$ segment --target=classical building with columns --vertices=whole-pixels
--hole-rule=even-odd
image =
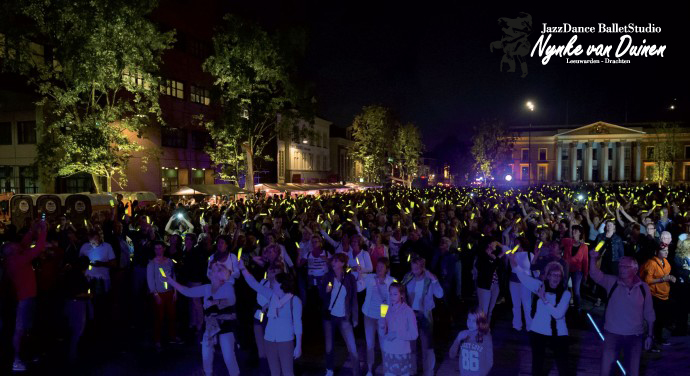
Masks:
[[[516,138],[514,144],[510,166],[514,183],[521,184],[567,183],[586,182],[600,183],[611,182],[643,182],[652,180],[654,168],[654,150],[659,138],[651,124],[627,124],[623,126],[599,121],[594,123],[572,128],[563,128],[563,126],[540,126],[511,128]],[[672,138],[679,146],[679,151],[673,163],[672,174],[672,182],[690,181],[690,129],[682,127]]]

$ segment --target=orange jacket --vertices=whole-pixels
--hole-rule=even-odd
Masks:
[[[644,264],[640,272],[640,278],[649,285],[652,296],[662,300],[666,300],[669,298],[670,286],[670,282],[652,283],[653,281],[671,273],[671,266],[668,260],[663,260],[655,256]]]

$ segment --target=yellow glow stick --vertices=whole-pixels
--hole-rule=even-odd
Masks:
[[[475,215],[475,213],[471,213],[471,220],[474,219]]]
[[[358,258],[356,256],[355,258],[357,265],[360,265],[360,262]]]
[[[516,221],[516,224],[520,222],[522,218],[518,218]]]
[[[264,277],[264,279],[267,279],[267,272],[265,272]]]
[[[542,248],[543,244],[544,243],[540,241],[539,245],[538,246],[539,249]]]
[[[595,251],[597,252],[601,251],[599,250],[604,246],[605,242],[606,241],[600,241],[595,248]]]
[[[88,270],[92,270],[92,265],[89,265]]]
[[[519,244],[515,246],[510,253],[514,253],[518,250],[519,246]]]
[[[301,248],[299,243],[297,242],[295,242],[297,248],[300,249]]]
[[[262,312],[260,312],[260,316],[259,321],[261,322],[263,321],[264,313]]]
[[[346,271],[349,273],[351,272],[351,268],[349,266]]]
[[[381,317],[383,317],[385,318],[389,308],[387,304],[381,304],[380,309]]]
[[[242,247],[240,247],[238,253],[238,260],[241,259],[242,253]]]
[[[89,294],[91,294],[90,289],[90,287],[87,291],[87,294],[91,295]]]
[[[468,249],[471,250],[472,248],[472,247],[471,243],[468,243]]]
[[[166,276],[164,271],[162,267],[159,267],[159,271],[162,276],[163,277],[165,278]]]
[[[327,284],[329,285],[327,286],[332,288],[333,284],[332,286],[332,282],[330,282]]]
[[[411,254],[408,254],[407,262],[410,262],[411,260]]]

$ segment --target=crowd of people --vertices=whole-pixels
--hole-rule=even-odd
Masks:
[[[12,355],[14,371],[23,371],[36,352],[35,338],[67,337],[66,356],[74,362],[80,357],[80,341],[86,329],[103,334],[117,321],[152,330],[152,351],[164,352],[168,346],[190,341],[200,344],[203,371],[212,375],[215,346],[219,345],[229,375],[239,375],[238,348],[250,349],[260,372],[293,376],[295,360],[301,358],[304,341],[323,341],[325,375],[331,376],[337,368],[334,343],[337,332],[345,344],[352,374],[434,375],[440,339],[452,343],[448,356],[457,357],[460,375],[486,375],[492,370],[494,355],[491,331],[494,307],[500,299],[512,304],[512,326],[515,333],[527,332],[532,352],[532,375],[546,375],[546,349],[551,349],[560,376],[569,374],[569,313],[584,316],[591,307],[605,306],[603,330],[593,327],[602,337],[601,375],[609,375],[617,364],[630,375],[638,374],[642,350],[662,352],[669,334],[686,336],[690,297],[690,201],[684,188],[615,185],[604,187],[543,186],[523,189],[465,188],[389,189],[294,197],[278,195],[236,200],[183,200],[144,206],[117,201],[112,210],[93,213],[91,220],[76,224],[61,216],[57,222],[38,220],[21,227],[1,224],[0,335],[13,338],[8,349],[0,345],[0,358]],[[357,343],[359,336],[367,346],[361,363]],[[462,329],[455,339],[445,337],[454,329]],[[466,324],[457,318],[467,312]]]

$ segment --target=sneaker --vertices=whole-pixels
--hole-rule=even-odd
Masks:
[[[13,364],[13,371],[20,372],[26,371],[26,367],[24,363],[20,360],[16,360]]]
[[[334,374],[334,372],[332,370],[328,369],[327,368],[325,376],[333,376]]]

